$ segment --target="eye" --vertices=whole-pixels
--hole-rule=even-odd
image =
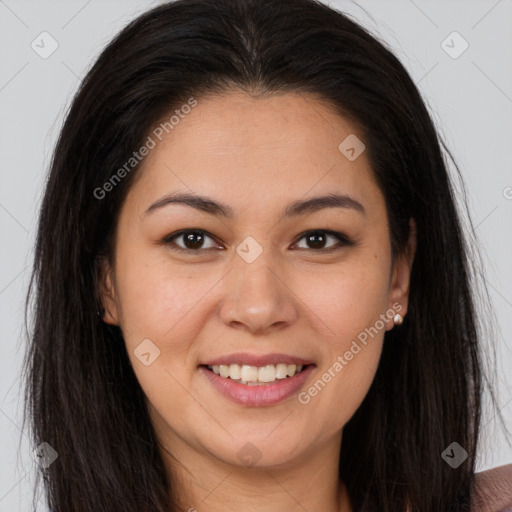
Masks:
[[[190,230],[185,230],[169,235],[164,239],[164,243],[170,244],[174,245],[173,250],[189,252],[200,252],[200,250],[204,250],[214,248],[218,246],[212,237],[203,230],[189,229]],[[208,248],[204,246],[205,239],[209,239],[213,241]],[[183,246],[178,245],[173,241],[181,239],[183,242]]]
[[[309,247],[298,247],[301,249],[309,249],[329,251],[338,249],[344,246],[350,246],[354,244],[347,236],[342,233],[326,230],[314,230],[303,234],[299,241],[305,239]],[[327,246],[326,245],[328,238],[334,239],[338,241],[338,244]]]
[[[188,229],[174,233],[164,238],[163,242],[171,246],[172,250],[180,251],[189,253],[194,252],[198,253],[204,250],[213,249],[224,249],[215,240],[212,235],[203,230],[197,229]],[[342,233],[326,230],[313,230],[305,233],[299,238],[299,241],[304,239],[310,247],[297,247],[300,249],[311,249],[325,252],[337,250],[345,246],[351,246],[355,243]],[[329,238],[333,239],[339,243],[336,244],[326,245]],[[210,245],[205,247],[205,239],[211,240]],[[176,243],[175,240],[181,240],[183,245]]]

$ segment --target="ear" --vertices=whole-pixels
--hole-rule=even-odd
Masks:
[[[410,279],[411,271],[416,251],[417,243],[417,231],[414,219],[410,217],[409,224],[409,238],[405,249],[402,254],[398,256],[394,264],[391,278],[389,300],[389,307],[393,309],[403,317],[406,315],[408,308],[408,300],[410,285]],[[397,303],[401,304],[401,309],[392,306]],[[393,323],[391,323],[390,328],[393,328]]]
[[[105,323],[113,325],[118,325],[118,310],[116,300],[116,295],[114,283],[115,283],[111,266],[106,257],[97,258],[97,262],[99,274],[99,290],[100,302],[105,311],[102,319]]]

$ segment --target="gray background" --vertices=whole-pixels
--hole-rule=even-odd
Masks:
[[[67,108],[81,78],[108,41],[135,16],[160,2],[138,0],[40,1],[0,0],[0,146],[1,150],[0,227],[1,250],[0,291],[1,358],[0,365],[0,512],[29,510],[34,465],[27,435],[21,431],[20,364],[24,349],[22,308],[28,281],[37,213],[50,156]],[[420,89],[439,128],[461,169],[468,192],[470,212],[483,253],[486,280],[495,311],[497,325],[495,341],[498,346],[498,400],[506,422],[512,426],[512,272],[510,263],[512,251],[512,29],[512,0],[433,1],[409,0],[363,0],[360,6],[348,1],[332,1],[331,5],[349,13],[388,43],[407,68]],[[512,448],[506,443],[493,411],[485,412],[483,424],[485,436],[479,459],[479,470],[512,462]],[[58,42],[58,49],[45,60],[31,48],[32,40],[38,42],[44,30]],[[464,41],[456,36],[446,37],[456,30],[470,46],[459,57],[452,58],[464,48]],[[493,320],[483,316],[482,323]],[[48,38],[44,48],[50,48]]]

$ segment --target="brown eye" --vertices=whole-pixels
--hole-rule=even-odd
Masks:
[[[299,240],[305,240],[308,247],[298,247],[301,249],[308,249],[319,250],[323,249],[330,250],[339,248],[343,246],[354,245],[347,236],[341,233],[324,230],[316,230],[305,233]],[[329,239],[333,239],[337,241],[337,244],[326,245]]]
[[[164,242],[168,244],[172,244],[174,245],[173,249],[185,251],[198,252],[202,250],[210,249],[218,246],[213,239],[213,238],[206,234],[206,232],[201,230],[183,230],[183,231],[176,233],[165,238]],[[208,239],[212,241],[209,246],[204,247],[205,241]],[[182,245],[178,244],[173,240],[182,240]]]

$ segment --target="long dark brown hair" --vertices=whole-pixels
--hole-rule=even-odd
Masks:
[[[411,78],[396,57],[379,41],[347,16],[315,0],[181,0],[160,5],[135,19],[106,47],[83,80],[67,114],[53,157],[40,212],[32,278],[26,309],[32,307],[26,363],[26,404],[35,446],[46,442],[58,452],[58,459],[41,473],[52,512],[176,512],[176,485],[168,478],[140,387],[131,366],[119,327],[106,325],[98,316],[98,257],[111,258],[119,210],[137,173],[137,165],[101,199],[96,192],[141,147],[158,120],[193,97],[200,101],[207,94],[240,89],[254,95],[297,92],[314,94],[362,129],[373,173],[386,200],[393,258],[405,250],[411,216],[416,221],[418,240],[411,278],[409,310],[403,325],[386,333],[380,364],[368,395],[344,429],[339,470],[356,512],[398,512],[409,506],[412,512],[468,511],[479,433],[483,378],[475,295],[477,272],[472,229],[465,235],[445,154],[449,155]],[[440,455],[454,441],[468,452],[468,459],[455,470]]]

